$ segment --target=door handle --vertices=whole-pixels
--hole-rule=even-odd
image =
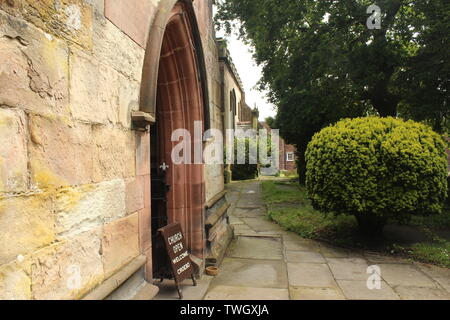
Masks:
[[[164,171],[165,172],[168,168],[169,170],[169,164],[168,166],[165,162],[160,166],[160,170],[161,168],[163,172]]]

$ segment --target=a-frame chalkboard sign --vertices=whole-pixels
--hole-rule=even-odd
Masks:
[[[187,249],[186,242],[181,227],[180,223],[174,223],[160,229],[158,231],[164,242],[165,246],[170,262],[176,286],[180,299],[184,298],[181,291],[180,285],[185,279],[191,278],[195,287],[197,285],[194,273],[192,262],[190,258],[189,250]]]

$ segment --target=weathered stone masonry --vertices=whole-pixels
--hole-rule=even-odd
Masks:
[[[164,33],[164,27],[158,19],[176,4],[176,0],[85,0],[0,0],[0,299],[80,299],[140,256],[146,256],[145,277],[150,282],[152,277],[151,247],[150,141],[148,132],[134,130],[131,115],[133,111],[148,111],[143,105],[142,89],[151,79],[143,79],[144,62],[152,54],[159,54],[160,43],[147,43],[147,39],[155,38],[153,30]],[[207,74],[209,120],[213,128],[222,129],[219,67],[212,23],[210,1],[195,0],[193,4],[202,43]],[[204,197],[200,201],[204,206],[223,191],[223,165],[204,166]],[[213,214],[203,207],[201,216],[193,219],[199,225],[193,227],[200,235],[203,262],[212,252],[206,244],[208,235],[204,227],[207,217]],[[224,246],[230,233],[223,214],[216,229],[223,236],[213,250],[217,256],[217,247]],[[81,272],[80,284],[73,286],[75,265]]]

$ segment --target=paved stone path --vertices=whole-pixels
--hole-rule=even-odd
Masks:
[[[195,288],[186,283],[183,287],[185,299],[228,300],[327,300],[356,299],[381,300],[418,299],[443,299],[450,300],[450,269],[441,268],[407,261],[402,259],[359,251],[352,251],[305,239],[295,234],[285,231],[276,224],[267,220],[265,216],[265,208],[261,193],[261,181],[230,183],[227,197],[232,206],[230,210],[230,221],[235,229],[235,239],[228,250],[220,268],[220,273],[216,278],[204,277],[199,283],[199,287]],[[381,269],[381,289],[369,290],[367,286],[369,275],[366,270],[374,264]],[[162,299],[176,299],[176,293],[168,282],[157,298]]]

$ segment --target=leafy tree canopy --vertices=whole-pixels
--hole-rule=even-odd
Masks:
[[[300,171],[302,171],[303,154],[313,134],[325,126],[344,117],[354,117],[375,114],[382,116],[398,116],[427,122],[437,131],[448,131],[450,110],[448,106],[449,72],[450,2],[446,0],[379,0],[375,3],[381,8],[381,29],[368,29],[367,22],[370,16],[366,10],[374,1],[360,0],[219,0],[218,4],[217,23],[231,33],[233,29],[238,30],[241,38],[254,47],[254,58],[263,68],[263,76],[260,82],[261,89],[268,89],[269,100],[277,106],[278,112],[275,122],[280,129],[281,135],[290,143],[298,147],[300,159]]]

